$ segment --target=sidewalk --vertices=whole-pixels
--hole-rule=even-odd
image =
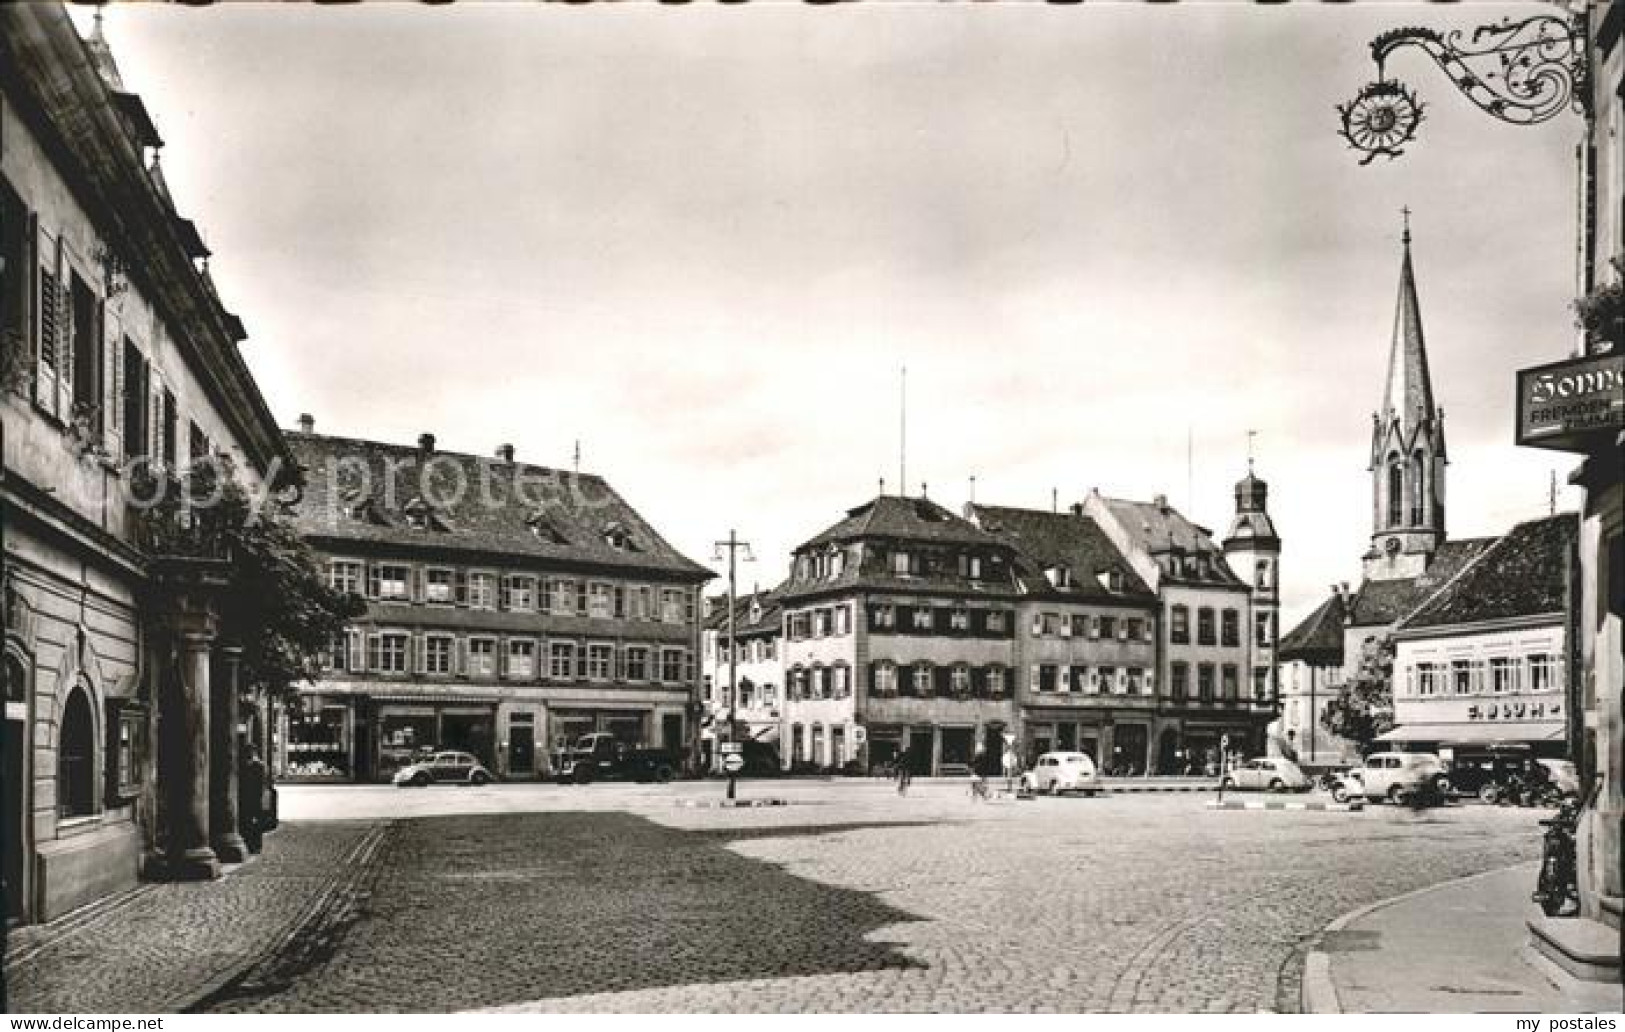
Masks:
[[[331,822],[300,825],[286,825],[265,839],[264,853],[212,882],[143,884],[133,891],[67,915],[51,924],[25,927],[10,934],[4,971],[12,1013],[175,1013],[183,1010],[255,961],[299,923],[343,873],[375,822]]]
[[[1327,928],[1305,967],[1305,1011],[1360,1013],[1614,1013],[1622,1010],[1622,986],[1573,980],[1531,956],[1526,918],[1538,911],[1529,900],[1538,864],[1529,863],[1435,886],[1344,916]]]

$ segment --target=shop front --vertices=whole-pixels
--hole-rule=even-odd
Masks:
[[[1024,725],[1023,759],[1026,766],[1030,768],[1041,753],[1053,751],[1076,751],[1086,753],[1098,764],[1102,761],[1102,715],[1098,713],[1087,713],[1066,709],[1029,709]]]
[[[490,769],[497,768],[495,750],[496,704],[436,703],[414,700],[409,702],[382,698],[373,700],[377,712],[374,724],[376,739],[371,778],[386,781],[400,768],[438,751],[459,751],[469,753]]]
[[[285,750],[278,776],[290,779],[329,780],[351,780],[355,775],[352,746],[354,738],[354,712],[351,699],[302,693],[286,715]]]

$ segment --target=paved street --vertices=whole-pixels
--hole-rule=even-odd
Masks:
[[[1200,793],[971,803],[961,785],[921,784],[900,800],[883,781],[744,784],[742,796],[779,796],[791,805],[738,810],[676,805],[721,797],[720,785],[448,788],[284,787],[284,828],[268,840],[267,857],[210,886],[164,886],[13,971],[18,1006],[31,1009],[145,1009],[124,1002],[158,1003],[164,957],[200,958],[214,978],[191,980],[204,1009],[238,1011],[454,1010],[487,1007],[608,1011],[1250,1011],[1295,1009],[1305,944],[1332,919],[1353,908],[1451,878],[1530,859],[1539,851],[1533,811],[1466,806],[1420,814],[1378,806],[1363,813],[1209,812]],[[319,855],[308,878],[290,880],[289,861]],[[103,985],[75,985],[70,973],[89,964]],[[243,971],[226,983],[217,976],[232,962]],[[168,912],[167,936],[150,934]]]

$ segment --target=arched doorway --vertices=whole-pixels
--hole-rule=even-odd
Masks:
[[[95,811],[95,724],[87,692],[81,685],[72,691],[63,710],[58,751],[58,804],[60,817],[91,816]]]
[[[27,741],[26,728],[27,670],[17,655],[5,654],[3,662],[4,686],[4,719],[0,742],[0,851],[0,875],[5,880],[5,919],[22,919],[26,917],[24,905],[27,844],[25,840],[26,789],[25,746]]]

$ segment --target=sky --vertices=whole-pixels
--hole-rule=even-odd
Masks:
[[[906,366],[906,488],[958,509],[969,498],[1043,509],[1088,493],[1146,499],[1158,494],[1222,536],[1252,447],[1282,541],[1283,611],[1287,627],[1318,604],[1334,581],[1356,581],[1370,534],[1370,416],[1380,402],[1399,276],[1402,205],[1412,209],[1413,255],[1437,401],[1446,414],[1450,535],[1493,534],[1545,513],[1554,470],[1562,509],[1577,507],[1566,456],[1514,447],[1513,370],[1566,357],[1573,345],[1576,115],[1529,128],[1506,125],[1473,108],[1417,50],[1388,62],[1428,103],[1418,140],[1401,159],[1362,166],[1337,133],[1335,106],[1376,76],[1367,43],[1394,26],[1464,27],[1552,11],[1542,4],[1353,5],[936,5],[686,7],[538,5],[112,5],[104,24],[127,88],[140,93],[166,142],[162,167],[180,212],[200,224],[222,296],[251,334],[242,350],[281,426],[312,413],[317,431],[405,443],[431,431],[442,448],[485,454],[512,442],[521,461],[568,469],[579,441],[582,469],[602,475],[682,552],[718,570],[713,544],[735,529],[757,558],[740,566],[741,590],[782,580],[790,550],[877,493],[902,491],[902,369]]]

